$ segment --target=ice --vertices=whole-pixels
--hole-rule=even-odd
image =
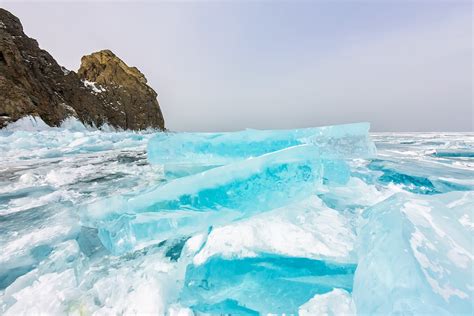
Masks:
[[[352,290],[352,279],[355,265],[346,265],[326,263],[322,261],[301,258],[278,256],[267,254],[263,254],[257,257],[230,260],[219,257],[213,257],[202,265],[189,265],[186,272],[185,283],[181,297],[181,301],[195,311],[212,314],[268,314],[296,313],[299,307],[317,294],[323,294],[331,291],[335,288],[342,288],[348,291]]]
[[[89,205],[82,211],[84,224],[99,228],[101,240],[112,252],[119,254],[136,248],[135,244],[148,239],[158,241],[168,238],[171,234],[180,235],[198,232],[216,224],[222,224],[233,219],[246,217],[306,198],[317,191],[317,186],[321,179],[321,166],[316,157],[316,147],[309,145],[300,145],[268,154],[216,168],[194,175],[177,179],[143,192],[105,199]]]
[[[17,277],[33,269],[43,260],[47,257],[55,245],[76,235],[79,228],[77,224],[77,218],[72,218],[67,210],[56,209],[54,212],[37,208],[30,211],[26,211],[8,214],[0,216],[0,243],[2,246],[2,250],[0,254],[0,290],[5,288],[11,284]],[[51,222],[43,220],[42,217],[51,221]]]
[[[40,117],[36,116],[26,116],[12,123],[8,124],[5,128],[5,130],[10,131],[27,131],[31,132],[48,130],[50,128]]]
[[[413,160],[408,165],[406,161],[400,161],[389,159],[383,160],[373,160],[368,167],[372,170],[380,172],[380,176],[376,178],[377,182],[386,184],[393,183],[401,185],[405,190],[416,193],[423,194],[437,194],[452,191],[470,191],[474,190],[474,169],[462,169],[455,166],[444,165],[440,165],[438,161],[434,162]]]
[[[200,166],[216,166],[226,164],[251,157],[255,157],[289,147],[305,144],[311,144],[317,147],[321,159],[349,159],[369,157],[375,153],[375,147],[368,137],[369,123],[354,123],[356,124],[339,125],[315,128],[310,128],[290,130],[246,130],[237,132],[219,133],[159,133],[148,142],[148,160],[153,164],[160,164],[173,171]]]
[[[117,130],[105,124],[99,128],[85,125],[73,117],[66,118],[59,127],[49,127],[40,117],[34,116],[27,116],[0,129],[0,163],[5,164],[14,162],[18,160],[52,159],[81,154],[94,153],[131,148],[144,148],[153,134],[154,130],[149,130],[140,132],[130,131],[123,131]]]
[[[472,274],[473,260],[473,230],[462,225],[461,218],[467,215],[471,220],[474,210],[474,192],[453,192],[442,195],[430,196],[420,196],[404,193],[397,194],[365,211],[363,215],[363,223],[359,233],[358,249],[359,261],[355,276],[353,296],[359,313],[366,314],[429,314],[433,315],[468,314],[472,312],[473,291],[474,287]]]
[[[76,241],[71,240],[56,245],[49,257],[44,260],[33,270],[16,279],[0,296],[0,312],[4,315],[23,315],[38,314],[59,315],[64,314],[79,315],[152,314],[163,315],[167,313],[168,307],[175,303],[179,290],[176,280],[183,279],[185,271],[183,265],[173,263],[165,259],[159,249],[151,250],[145,255],[137,254],[135,258],[129,258],[125,260],[108,261],[106,257],[92,263],[82,252]],[[181,312],[186,312],[186,307],[176,309]]]
[[[437,157],[448,158],[474,158],[474,151],[471,149],[447,149],[443,150],[437,150],[432,154]]]
[[[371,134],[377,145],[377,157],[368,158],[355,152],[335,158],[324,158],[317,144],[304,143],[250,156],[238,154],[216,166],[197,159],[171,173],[165,168],[172,160],[152,165],[147,162],[146,144],[153,135],[148,131],[139,133],[86,126],[71,118],[59,127],[26,126],[0,130],[0,315],[7,315],[149,315],[251,314],[362,315],[382,314],[473,315],[473,274],[474,194],[472,181],[474,137],[473,133],[399,134]],[[312,179],[303,181],[306,171],[298,173],[298,165],[304,170],[309,166]],[[264,135],[263,131],[245,131],[250,135]],[[287,172],[276,168],[287,164]]]
[[[99,236],[106,247],[116,255],[138,249],[152,242],[158,242],[176,236],[184,236],[206,231],[210,228],[299,201],[317,193],[321,184],[332,185],[343,185],[350,179],[350,169],[345,160],[366,157],[374,153],[374,147],[368,137],[368,123],[355,124],[286,131],[259,131],[249,130],[233,133],[209,134],[161,133],[150,139],[148,147],[148,161],[164,163],[166,169],[169,165],[185,167],[199,173],[181,177],[147,190],[101,200],[86,207],[82,212],[82,224],[99,229]],[[171,165],[166,159],[173,161]]]

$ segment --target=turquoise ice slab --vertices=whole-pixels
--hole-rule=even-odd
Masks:
[[[436,157],[445,158],[474,158],[474,151],[472,148],[468,149],[459,148],[461,149],[437,149],[432,155]]]
[[[164,240],[171,234],[178,235],[198,232],[215,224],[222,224],[236,218],[246,217],[303,199],[317,192],[318,184],[322,182],[321,165],[317,158],[318,149],[311,145],[301,145],[216,168],[197,174],[173,180],[165,184],[146,191],[108,198],[91,204],[81,211],[82,223],[86,226],[99,228],[99,236],[106,247],[114,253],[118,254],[131,250],[144,239],[149,240]]]
[[[353,296],[358,313],[370,315],[374,314],[387,315],[391,314],[416,315],[471,315],[473,311],[473,238],[472,219],[474,215],[474,192],[452,192],[444,194],[424,196],[406,193],[399,193],[365,211],[362,220],[357,248],[359,260],[354,280]]]
[[[401,185],[405,190],[419,194],[435,194],[444,193],[452,191],[470,191],[474,190],[474,170],[446,164],[442,164],[438,161],[423,161],[413,160],[408,163],[405,159],[401,161],[388,159],[383,160],[377,159],[371,162],[368,166],[369,169],[380,173],[376,180],[378,182],[384,184],[392,183]]]
[[[202,265],[191,265],[187,268],[183,290],[180,297],[181,304],[191,307],[194,311],[213,314],[268,314],[297,313],[299,307],[315,295],[329,292],[335,288],[342,288],[351,291],[355,265],[349,264],[341,265],[303,258],[294,258],[265,254],[258,257],[229,260],[221,257],[214,257]]]
[[[255,130],[249,129],[237,132],[217,133],[159,133],[149,140],[147,151],[148,159],[151,164],[164,165],[165,170],[178,173],[183,170],[192,169],[196,166],[213,166],[222,165],[244,159],[258,156],[290,147],[305,144],[310,144],[318,148],[320,159],[344,159],[363,158],[371,156],[375,153],[375,147],[369,138],[368,134],[370,123],[356,123],[351,124],[289,130]]]
[[[103,245],[113,253],[118,255],[136,249],[140,249],[150,244],[178,237],[190,236],[198,232],[204,232],[208,230],[210,226],[221,225],[242,217],[242,213],[237,211],[230,210],[212,211],[203,212],[176,210],[165,210],[158,212],[150,212],[134,214],[124,214],[115,219],[103,222],[98,230],[98,235]]]

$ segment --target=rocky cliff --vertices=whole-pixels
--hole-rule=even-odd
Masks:
[[[19,19],[6,10],[0,8],[0,127],[27,115],[38,115],[49,125],[57,127],[66,117],[73,116],[87,124],[98,126],[106,123],[119,128],[139,130],[150,127],[164,129],[164,120],[157,99],[157,93],[148,86],[144,76],[136,67],[129,67],[110,51],[105,50],[83,57],[78,74],[60,66],[48,52],[39,48],[37,41],[25,35]]]
[[[81,64],[78,75],[106,105],[112,108],[108,117],[108,121],[115,125],[122,126],[132,129],[143,129],[151,126],[164,128],[164,120],[157,99],[157,94],[152,88],[147,85],[147,81],[144,75],[135,67],[129,67],[109,50],[104,50],[82,57]]]

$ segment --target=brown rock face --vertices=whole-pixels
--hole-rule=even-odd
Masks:
[[[56,126],[69,116],[74,116],[86,124],[100,126],[105,123],[125,129],[142,129],[150,127],[164,129],[164,120],[158,103],[156,99],[157,95],[146,83],[145,77],[135,68],[130,68],[110,51],[102,51],[83,58],[79,75],[60,66],[49,53],[39,48],[38,43],[25,35],[20,20],[6,10],[0,8],[0,127],[27,115],[38,115],[49,125]]]
[[[120,59],[109,50],[104,50],[82,57],[81,64],[78,74],[81,79],[94,90],[98,97],[114,109],[108,119],[111,124],[119,126],[125,126],[130,129],[143,129],[150,126],[164,128],[164,120],[157,99],[157,94],[152,88],[147,85],[147,81],[144,75],[135,67],[129,67]]]

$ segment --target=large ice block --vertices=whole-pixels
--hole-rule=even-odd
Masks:
[[[81,213],[83,224],[99,228],[99,234],[105,246],[115,253],[121,253],[131,249],[139,236],[161,240],[167,238],[171,232],[175,234],[197,232],[216,223],[221,224],[231,218],[241,218],[272,209],[301,200],[317,192],[317,185],[322,182],[321,163],[317,158],[318,149],[311,145],[301,145],[216,168],[197,174],[177,179],[143,192],[108,198],[89,205]],[[136,232],[128,238],[130,231]],[[219,214],[206,214],[210,212]],[[208,221],[202,220],[207,217]]]
[[[363,221],[359,234],[358,249],[359,261],[354,280],[353,296],[358,313],[387,315],[391,314],[432,315],[473,314],[473,288],[473,236],[472,221],[474,209],[474,192],[453,192],[445,194],[432,196],[423,196],[405,193],[397,194],[363,212]]]
[[[83,224],[99,228],[99,236],[106,247],[116,254],[132,250],[149,242],[155,242],[176,236],[187,235],[206,230],[211,226],[223,224],[299,201],[317,193],[317,184],[344,184],[349,180],[350,168],[343,159],[365,157],[374,152],[374,147],[368,138],[369,123],[344,125],[285,131],[259,131],[249,130],[233,133],[201,134],[159,134],[150,141],[148,153],[150,160],[168,166],[180,166],[192,171],[190,175],[176,179],[145,191],[110,198],[91,204],[83,214]]]
[[[148,159],[151,164],[165,165],[165,169],[173,171],[200,166],[218,166],[244,159],[258,156],[290,147],[305,144],[311,144],[317,147],[319,151],[319,158],[326,159],[364,158],[373,155],[375,151],[375,147],[369,138],[368,134],[370,123],[356,123],[351,124],[289,130],[257,130],[249,129],[237,132],[217,133],[159,133],[149,140],[147,151]]]
[[[196,312],[215,314],[234,314],[238,315],[259,314],[296,314],[299,307],[316,295],[330,292],[335,288],[341,288],[351,292],[355,265],[349,264],[334,264],[303,258],[294,258],[263,254],[259,257],[230,260],[215,256],[203,265],[189,265],[186,272],[184,287],[180,297],[181,303],[189,307]]]

